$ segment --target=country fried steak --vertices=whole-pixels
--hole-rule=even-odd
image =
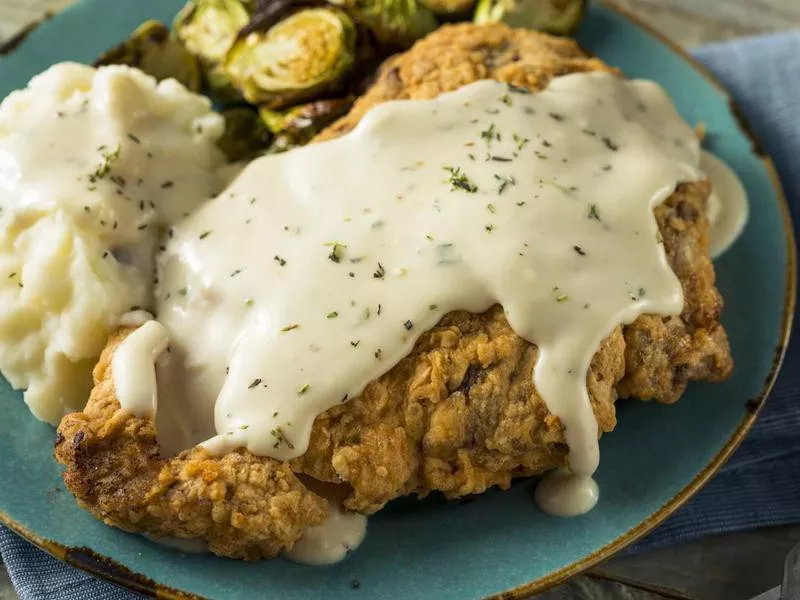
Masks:
[[[391,370],[368,385],[360,396],[329,410],[316,419],[307,453],[287,464],[241,451],[217,458],[196,447],[171,458],[160,457],[153,419],[135,417],[121,409],[112,385],[111,356],[130,328],[113,335],[94,373],[95,386],[85,410],[65,417],[59,428],[55,457],[65,466],[65,483],[82,505],[105,522],[129,531],[205,540],[216,554],[245,559],[268,558],[293,545],[306,528],[321,523],[327,515],[327,502],[304,487],[297,474],[348,486],[345,507],[370,515],[398,496],[439,491],[451,498],[480,493],[493,486],[508,487],[512,479],[566,466],[568,451],[561,422],[550,413],[534,387],[532,376],[538,348],[514,334],[499,305],[481,314],[453,312],[420,338],[411,353]],[[692,380],[718,381],[728,376],[733,366],[726,335],[719,321],[722,299],[714,285],[714,270],[708,252],[708,223],[705,215],[710,186],[706,181],[683,184],[654,212],[669,262],[683,286],[685,305],[680,317],[642,316],[630,325],[616,328],[603,342],[594,357],[586,380],[600,435],[616,427],[615,403],[618,398],[654,399],[668,404],[677,400]],[[348,114],[316,138],[329,139],[348,133],[371,107],[393,99],[428,99],[480,79],[490,78],[535,90],[544,88],[553,77],[576,72],[615,71],[597,59],[587,57],[573,41],[500,25],[477,26],[466,24],[444,27],[383,65],[374,84]]]

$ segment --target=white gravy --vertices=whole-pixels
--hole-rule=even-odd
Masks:
[[[710,253],[713,258],[717,258],[730,248],[741,234],[747,222],[749,214],[749,208],[746,192],[741,181],[732,169],[716,156],[706,151],[702,151],[700,166],[712,184],[712,191],[708,203],[708,215],[710,226],[709,234],[710,238]]]
[[[599,487],[592,477],[584,475],[577,475],[562,469],[558,469],[547,474],[538,484],[535,490],[535,500],[540,509],[549,515],[563,517],[573,517],[587,513],[594,507],[599,499]]]
[[[217,453],[242,445],[254,453],[286,460],[304,453],[315,416],[354,395],[408,354],[419,335],[453,309],[481,312],[500,302],[515,332],[541,348],[533,379],[548,407],[565,426],[572,471],[590,476],[598,465],[598,430],[585,386],[587,367],[601,340],[619,324],[632,322],[641,313],[679,314],[683,304],[681,285],[667,263],[652,211],[680,182],[701,179],[699,146],[692,130],[677,114],[663,90],[655,84],[596,73],[557,77],[544,92],[528,94],[494,81],[480,81],[430,101],[392,102],[374,108],[351,134],[339,139],[252,162],[227,190],[175,227],[160,259],[157,314],[173,338],[172,390],[167,393],[178,414],[192,413],[197,424],[214,419],[217,436],[205,444]]]
[[[367,529],[367,518],[360,514],[344,511],[337,504],[331,503],[329,511],[329,517],[323,524],[308,528],[292,549],[285,553],[286,557],[295,562],[310,565],[327,565],[336,563],[344,559],[347,553],[358,548],[365,538]]]
[[[112,356],[112,370],[116,394],[122,407],[138,417],[155,416],[157,409],[157,388],[155,368],[155,362],[166,349],[169,343],[169,334],[165,327],[157,321],[149,320],[124,339]]]

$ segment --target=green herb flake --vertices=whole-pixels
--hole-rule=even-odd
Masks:
[[[481,138],[489,145],[496,140],[500,140],[500,134],[496,131],[496,127],[494,124],[490,124],[489,127],[481,132]]]
[[[203,240],[207,238],[211,234],[213,230],[207,230],[203,232],[198,236],[200,240]]]
[[[569,298],[569,296],[565,294],[562,294],[556,297],[556,301],[560,303],[567,301]]]
[[[89,175],[90,182],[95,183],[97,179],[102,179],[108,174],[112,165],[119,157],[121,150],[120,145],[116,146],[115,150],[107,153],[105,145],[101,145],[98,149],[101,153],[101,163],[92,174]]]
[[[325,244],[331,246],[331,250],[328,256],[328,259],[335,263],[339,263],[344,255],[344,252],[347,246],[343,244],[336,242]]]
[[[334,311],[330,312],[326,315],[327,320],[328,319],[332,319],[338,317],[338,312]]]
[[[618,151],[619,147],[609,138],[607,137],[603,137],[602,140],[603,144],[610,150],[614,152]]]
[[[589,206],[588,217],[589,219],[598,220],[596,221],[601,221],[601,220],[598,208],[596,204],[592,204]]]
[[[519,94],[528,95],[531,93],[530,90],[524,87],[516,85],[511,83],[507,83],[507,86],[510,92]]]
[[[463,172],[460,167],[444,166],[443,169],[451,174],[450,175],[447,181],[451,184],[451,191],[460,190],[470,193],[474,193],[478,191],[478,186],[467,177]]]
[[[248,385],[248,389],[252,389],[256,388],[260,383],[261,385],[262,379],[260,378],[256,378]]]
[[[373,278],[379,279],[383,279],[385,274],[385,269],[382,264],[378,261],[376,270],[373,274]]]
[[[297,391],[298,396],[299,395],[303,395],[307,393],[310,389],[311,388],[310,384],[305,383],[307,384],[302,385]]]
[[[298,324],[293,324],[285,327],[281,329],[281,332],[288,332],[299,328],[301,326]]]
[[[277,255],[276,254],[273,258],[281,267],[285,266],[287,263],[287,261],[281,257]]]
[[[497,192],[498,194],[502,194],[506,190],[508,186],[516,185],[516,179],[512,176],[508,176],[496,174],[495,173],[494,178],[500,182]]]

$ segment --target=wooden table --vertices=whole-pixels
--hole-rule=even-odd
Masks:
[[[791,547],[800,542],[800,525],[727,535],[680,545],[673,548],[635,557],[615,558],[566,584],[538,596],[538,600],[745,600],[779,584],[784,559]],[[686,46],[793,28],[800,29],[800,0],[616,0],[677,42]],[[0,0],[0,40],[9,37],[21,27],[47,11],[67,4],[72,0]],[[13,600],[17,598],[0,564],[0,600]]]

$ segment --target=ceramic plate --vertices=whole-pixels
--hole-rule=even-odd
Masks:
[[[340,564],[320,569],[278,560],[249,565],[212,556],[183,556],[138,537],[105,526],[80,509],[63,487],[51,451],[55,431],[31,417],[19,394],[0,381],[0,519],[62,559],[137,589],[172,597],[182,592],[205,597],[242,600],[260,596],[287,600],[323,597],[332,600],[366,597],[379,600],[401,598],[448,600],[480,597],[506,592],[505,598],[515,598],[543,589],[599,561],[649,531],[700,487],[732,452],[754,420],[781,361],[794,301],[794,247],[786,206],[769,160],[759,155],[732,110],[724,90],[690,60],[612,6],[594,3],[579,36],[582,45],[631,76],[653,78],[665,86],[689,123],[703,121],[711,135],[711,149],[734,167],[745,183],[751,202],[751,219],[740,241],[717,262],[718,284],[727,302],[722,320],[729,333],[736,364],[734,376],[722,385],[693,384],[678,405],[666,406],[642,402],[619,402],[617,430],[601,440],[602,459],[597,476],[602,492],[597,508],[585,516],[567,520],[546,517],[534,507],[531,482],[520,482],[507,492],[493,491],[466,503],[447,503],[439,497],[397,500],[370,521],[368,537],[360,550]],[[146,18],[171,19],[184,0],[84,0],[37,27],[14,51],[0,59],[0,97],[25,84],[31,76],[55,62],[69,59],[88,62],[123,38]]]

